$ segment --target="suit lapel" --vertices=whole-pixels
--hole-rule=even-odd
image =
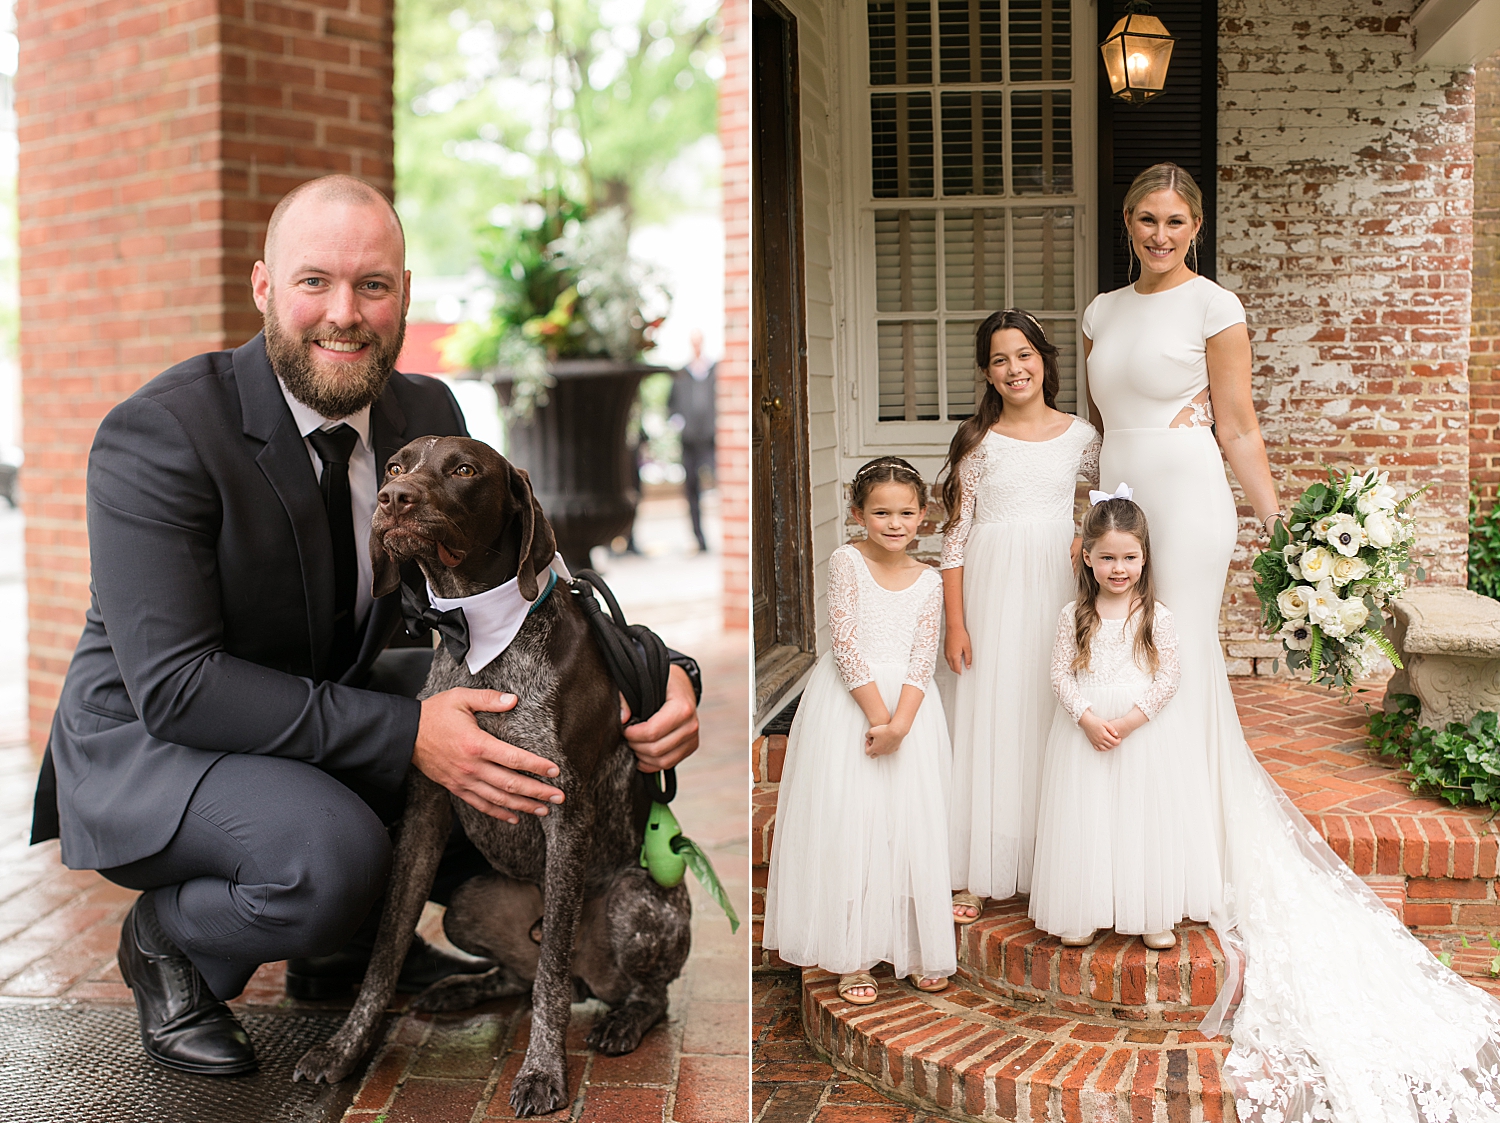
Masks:
[[[259,335],[233,352],[235,378],[241,402],[244,434],[264,444],[255,460],[287,512],[298,551],[307,607],[312,663],[316,680],[324,677],[333,637],[334,590],[332,545],[323,501],[305,444],[295,424],[265,350],[263,335]]]

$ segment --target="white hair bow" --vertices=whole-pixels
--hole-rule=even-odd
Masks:
[[[1095,490],[1089,492],[1091,506],[1113,499],[1121,499],[1132,500],[1134,491],[1122,481],[1113,494]]]

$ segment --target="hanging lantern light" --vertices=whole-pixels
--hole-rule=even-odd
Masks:
[[[1145,0],[1129,0],[1125,7],[1126,15],[1118,21],[1100,48],[1112,91],[1112,96],[1132,104],[1141,104],[1160,94],[1164,87],[1174,39],[1159,19],[1148,14],[1151,5]]]

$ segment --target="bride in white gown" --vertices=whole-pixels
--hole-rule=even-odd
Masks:
[[[1441,965],[1331,851],[1255,760],[1243,739],[1217,635],[1227,567],[1238,533],[1235,505],[1223,471],[1227,459],[1264,528],[1278,516],[1278,501],[1250,393],[1251,348],[1239,299],[1189,268],[1202,217],[1201,193],[1185,171],[1165,163],[1141,173],[1125,199],[1125,218],[1140,277],[1133,285],[1097,297],[1083,316],[1089,393],[1096,426],[1102,428],[1101,487],[1127,482],[1151,522],[1158,596],[1176,615],[1183,675],[1174,703],[1203,742],[1224,892],[1212,921],[1230,961],[1230,978],[1201,1029],[1229,1033],[1233,1047],[1225,1069],[1242,1123],[1432,1123],[1500,1120],[1500,1004]]]

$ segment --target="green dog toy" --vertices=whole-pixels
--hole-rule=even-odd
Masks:
[[[731,932],[736,932],[740,922],[705,852],[694,842],[683,835],[679,824],[667,803],[653,802],[644,835],[640,864],[662,888],[672,888],[682,883],[687,868],[691,868],[695,876],[724,911],[731,925]]]

